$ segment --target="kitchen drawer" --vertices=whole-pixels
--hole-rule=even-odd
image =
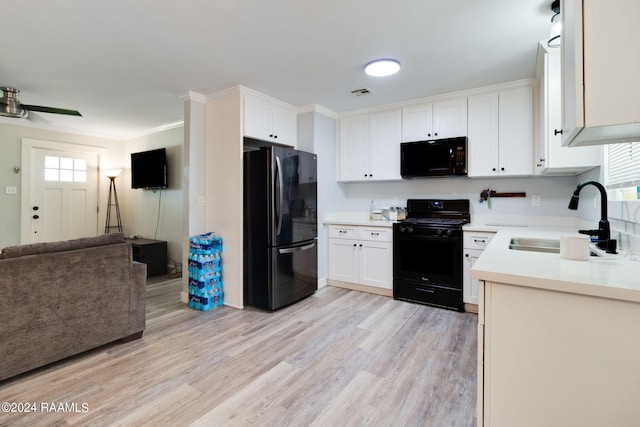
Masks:
[[[484,249],[488,245],[490,241],[496,234],[492,232],[479,232],[465,231],[463,234],[463,247],[469,249]]]
[[[447,308],[454,308],[459,311],[463,311],[462,290],[436,285],[394,280],[393,289],[393,298],[401,300],[415,302],[423,304],[433,305]]]
[[[388,242],[392,242],[392,228],[388,227],[359,227],[359,240],[374,241]]]
[[[358,239],[357,227],[353,226],[342,226],[331,225],[329,228],[329,237],[332,238],[354,239]]]

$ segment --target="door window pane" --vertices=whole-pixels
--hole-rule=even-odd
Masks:
[[[68,182],[87,182],[87,163],[85,159],[78,159],[65,157],[49,156],[45,156],[45,181]]]

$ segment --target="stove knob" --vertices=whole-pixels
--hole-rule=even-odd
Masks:
[[[437,235],[440,236],[442,235],[443,231],[442,229],[438,229],[437,231]]]
[[[399,231],[403,233],[405,232],[405,228],[404,226],[400,226],[399,229]]]
[[[409,233],[413,233],[413,231],[414,231],[412,227],[408,227],[408,231]]]
[[[448,229],[446,233],[448,235],[446,236],[451,236],[452,234],[452,230],[450,229]]]

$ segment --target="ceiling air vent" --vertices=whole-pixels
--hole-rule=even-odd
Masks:
[[[370,89],[364,88],[360,88],[362,89],[358,89],[350,91],[351,95],[355,97],[360,97],[372,94],[373,93]]]

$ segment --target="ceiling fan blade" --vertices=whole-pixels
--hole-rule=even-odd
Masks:
[[[26,110],[31,111],[47,113],[59,114],[77,116],[82,116],[78,111],[74,110],[58,108],[32,105],[21,104],[21,107]]]

